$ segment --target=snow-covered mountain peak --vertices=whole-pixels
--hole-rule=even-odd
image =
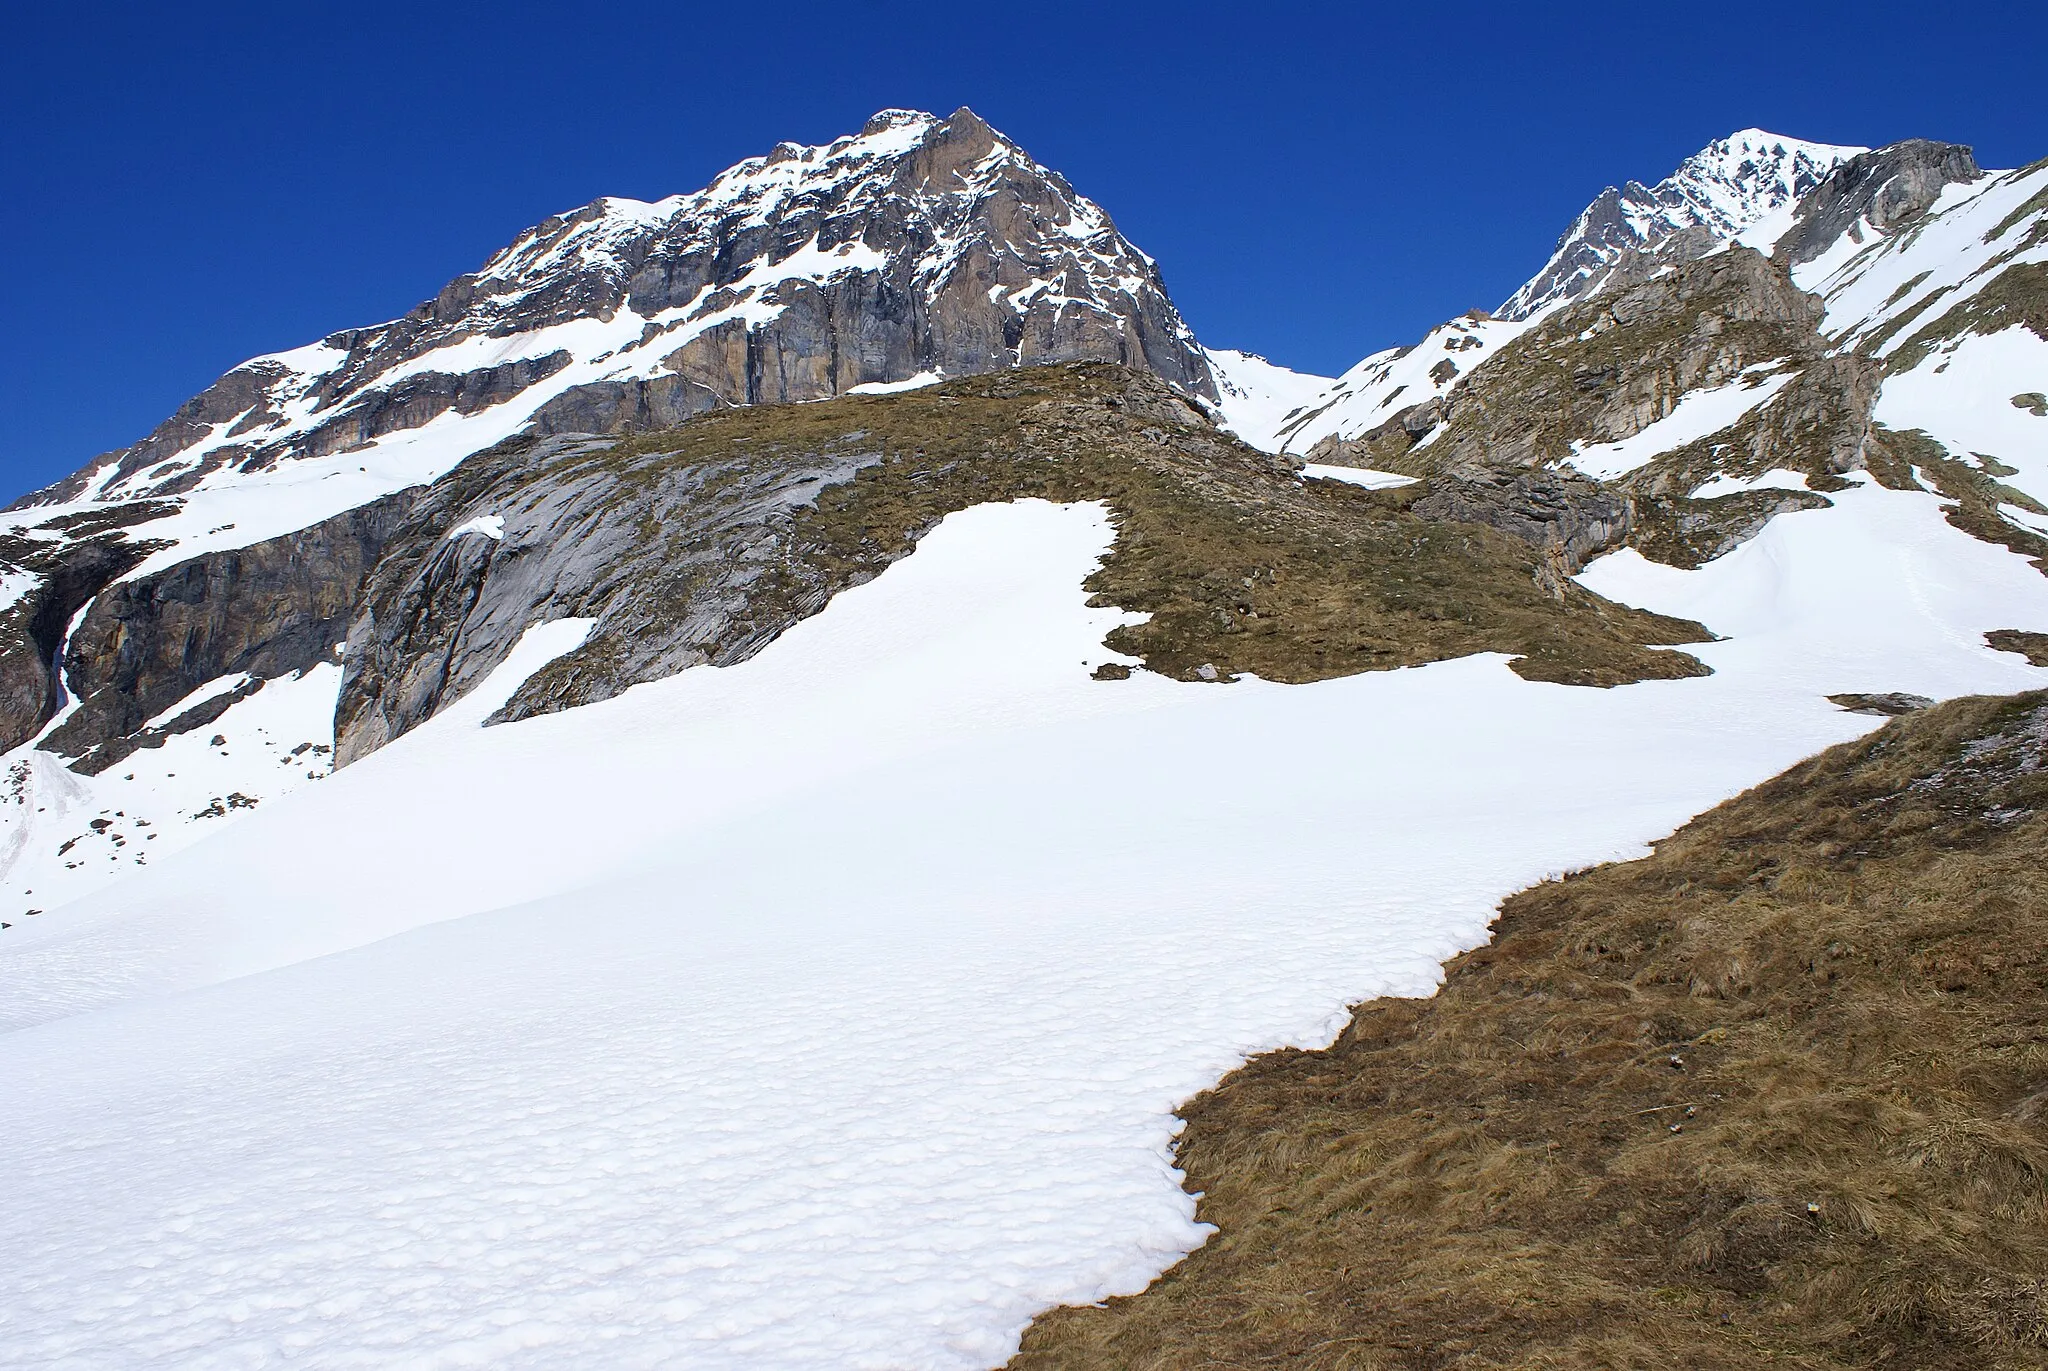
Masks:
[[[1690,158],[1651,192],[1655,199],[1666,206],[1684,205],[1720,236],[1732,236],[1780,206],[1791,203],[1819,184],[1838,164],[1866,149],[1809,142],[1750,128],[1717,140]]]
[[[1714,141],[1652,187],[1633,181],[1603,190],[1563,235],[1546,266],[1495,312],[1502,320],[1527,320],[1596,288],[1608,270],[1625,253],[1652,248],[1677,233],[1699,228],[1719,242],[1730,240],[1817,187],[1836,166],[1868,149],[1810,142],[1751,128]]]
[[[1032,364],[1101,359],[1153,371],[1189,394],[1214,397],[1208,362],[1168,297],[1154,261],[1124,239],[1106,213],[965,107],[946,118],[897,108],[879,112],[856,133],[814,147],[788,143],[735,164],[700,191],[650,202],[609,196],[540,223],[403,318],[245,362],[150,435],[31,499],[38,504],[158,497],[256,481],[326,479],[306,464],[335,464],[345,477],[391,471],[371,495],[434,477],[465,456],[527,427],[548,433],[667,424],[719,406],[823,398],[860,388]]]

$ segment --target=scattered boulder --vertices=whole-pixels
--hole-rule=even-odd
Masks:
[[[1894,717],[1918,712],[1933,707],[1936,701],[1929,697],[1902,692],[1868,693],[1850,693],[1832,694],[1826,698],[1848,712],[1885,717]]]

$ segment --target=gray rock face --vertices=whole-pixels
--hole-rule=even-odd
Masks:
[[[138,523],[169,511],[167,506],[152,504],[97,512],[95,516],[69,516],[42,526],[57,539],[8,538],[0,541],[0,559],[12,573],[34,578],[24,592],[0,617],[0,750],[11,749],[33,737],[60,709],[65,697],[57,656],[73,618],[109,583],[144,560],[154,545],[131,537],[120,525]]]
[[[1850,158],[1801,200],[1793,227],[1777,240],[1772,256],[1792,267],[1815,259],[1846,234],[1857,232],[1861,223],[1883,234],[1923,213],[1948,185],[1975,180],[1982,176],[1969,147],[1914,138]]]
[[[585,671],[603,680],[556,681],[555,692],[575,688],[579,699],[599,699],[698,664],[740,661],[789,622],[822,608],[834,588],[819,577],[793,599],[788,616],[769,616],[751,631],[742,622],[760,609],[755,592],[763,576],[802,574],[788,547],[790,514],[881,456],[852,431],[815,451],[732,452],[719,461],[681,466],[660,450],[636,452],[585,436],[518,441],[481,455],[426,493],[370,583],[351,629],[337,717],[337,765],[345,765],[417,725],[482,681],[533,624],[574,616],[596,619],[591,638],[606,649]],[[560,702],[537,690],[514,697],[503,717],[545,712]],[[447,532],[487,513],[502,518],[503,537]]]
[[[680,376],[670,375],[650,379],[593,383],[575,387],[541,406],[526,432],[542,437],[564,434],[607,434],[648,431],[672,426],[696,414],[729,407],[724,397],[707,387]]]
[[[1904,692],[1852,693],[1828,695],[1829,700],[1848,712],[1886,717],[1895,717],[1932,708],[1936,701],[1929,697]]]
[[[1153,372],[1187,394],[1216,397],[1207,360],[1168,297],[1156,264],[1124,239],[1104,212],[965,108],[948,118],[885,110],[857,136],[812,149],[786,145],[727,171],[702,192],[650,204],[606,199],[548,220],[402,318],[239,366],[135,446],[108,455],[23,503],[176,493],[227,467],[247,470],[334,453],[441,417],[513,405],[544,434],[656,428],[712,407],[833,397],[859,385],[901,383],[932,372],[955,377],[1015,366],[1097,360]]]
[[[1671,236],[1659,249],[1622,255],[1598,291],[1551,313],[1435,402],[1356,440],[1371,463],[1433,478],[1416,512],[1488,524],[1547,551],[1538,580],[1555,593],[1587,559],[1624,542],[1674,565],[1699,566],[1753,537],[1777,514],[1827,505],[1821,492],[1841,488],[1843,474],[1865,467],[1882,364],[1856,353],[1830,354],[1818,330],[1824,313],[1819,299],[1795,288],[1784,265],[1747,248],[1724,248],[1697,257],[1691,229]],[[1568,466],[1580,445],[1612,442],[1638,435],[1697,390],[1739,382],[1746,374],[1754,383],[1770,376],[1774,391],[1722,430],[1655,455],[1609,482],[1586,481]],[[1801,472],[1810,488],[1740,490],[1701,500],[1692,494],[1717,478],[1751,479],[1774,470]]]
[[[116,585],[100,594],[70,637],[63,668],[79,698],[79,708],[42,744],[88,775],[100,772],[141,746],[215,718],[231,700],[144,735],[143,724],[220,676],[245,671],[258,682],[337,660],[335,650],[348,633],[363,582],[413,498],[407,493],[375,502],[295,533],[238,549],[208,554]]]
[[[1485,524],[1537,548],[1543,557],[1537,573],[1538,583],[1560,600],[1565,594],[1564,581],[1600,553],[1625,543],[1634,525],[1634,509],[1627,495],[1592,480],[1563,472],[1522,473],[1496,472],[1466,477],[1439,477],[1429,481],[1428,492],[1409,506],[1415,514],[1428,519]]]
[[[1420,451],[1434,471],[1469,475],[1505,468],[1550,467],[1564,463],[1576,442],[1611,442],[1633,436],[1668,414],[1688,392],[1729,382],[1748,367],[1767,362],[1802,363],[1819,355],[1822,303],[1794,286],[1783,268],[1748,248],[1733,248],[1587,298],[1555,312],[1466,377],[1442,402],[1443,432]]]
[[[1623,477],[1619,483],[1641,497],[1680,497],[1717,475],[1752,477],[1774,469],[1801,471],[1824,487],[1840,486],[1833,478],[1863,468],[1873,425],[1872,413],[1882,372],[1881,363],[1851,352],[1809,360],[1769,404],[1752,411],[1729,429],[1680,448]]]

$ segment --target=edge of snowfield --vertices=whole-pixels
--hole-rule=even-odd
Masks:
[[[1298,686],[1090,680],[1118,611],[1087,608],[1080,584],[1111,541],[1103,509],[1028,502],[953,514],[908,558],[735,668],[694,670],[597,705],[481,730],[487,703],[582,632],[574,622],[541,628],[483,693],[360,763],[65,911],[0,950],[0,1006],[21,1028],[0,1038],[11,1193],[0,1213],[0,1362],[13,1366],[812,1366],[974,1368],[1001,1363],[1044,1307],[1136,1291],[1206,1236],[1171,1161],[1176,1106],[1257,1050],[1325,1044],[1359,998],[1430,992],[1444,957],[1482,941],[1499,898],[1555,870],[1635,854],[1688,816],[1877,721],[1835,711],[1827,691],[2013,692],[2048,677],[1976,636],[1993,627],[2048,628],[2048,582],[2019,558],[1947,527],[1935,497],[1860,485],[1692,573],[1616,553],[1583,574],[1593,588],[1707,622],[1726,638],[1695,649],[1716,675],[1601,691],[1523,682],[1495,655]]]

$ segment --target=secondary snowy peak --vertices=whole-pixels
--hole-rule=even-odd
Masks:
[[[1808,142],[1751,128],[1713,142],[1653,187],[1633,181],[1602,191],[1560,239],[1546,266],[1495,312],[1505,320],[1525,320],[1592,290],[1622,255],[1654,247],[1676,234],[1697,229],[1709,244],[1728,241],[1815,189],[1838,165],[1868,149]]]
[[[669,423],[710,407],[831,397],[856,388],[1041,363],[1102,359],[1153,371],[1187,393],[1214,398],[1208,363],[1169,299],[1154,261],[1123,238],[1105,212],[965,108],[946,119],[902,109],[881,111],[858,133],[817,147],[786,143],[728,169],[701,192],[650,203],[609,197],[545,221],[402,318],[243,363],[147,437],[32,498],[37,504],[178,494],[267,474],[283,463],[316,480],[307,465],[437,430],[432,458],[401,465],[410,480],[424,479],[514,431],[606,431]]]
[[[1419,343],[1370,355],[1286,420],[1278,436],[1283,450],[1306,453],[1323,444],[1324,457],[1342,457],[1332,446],[1406,436],[1417,441],[1438,424],[1449,391],[1542,317],[1597,290],[1622,288],[1659,269],[1703,255],[1735,239],[1786,232],[1804,198],[1865,152],[1860,148],[1820,144],[1747,128],[1710,144],[1653,187],[1632,181],[1603,191],[1561,238],[1547,266],[1490,316],[1478,311],[1439,326]],[[1645,256],[1660,251],[1665,262]]]

